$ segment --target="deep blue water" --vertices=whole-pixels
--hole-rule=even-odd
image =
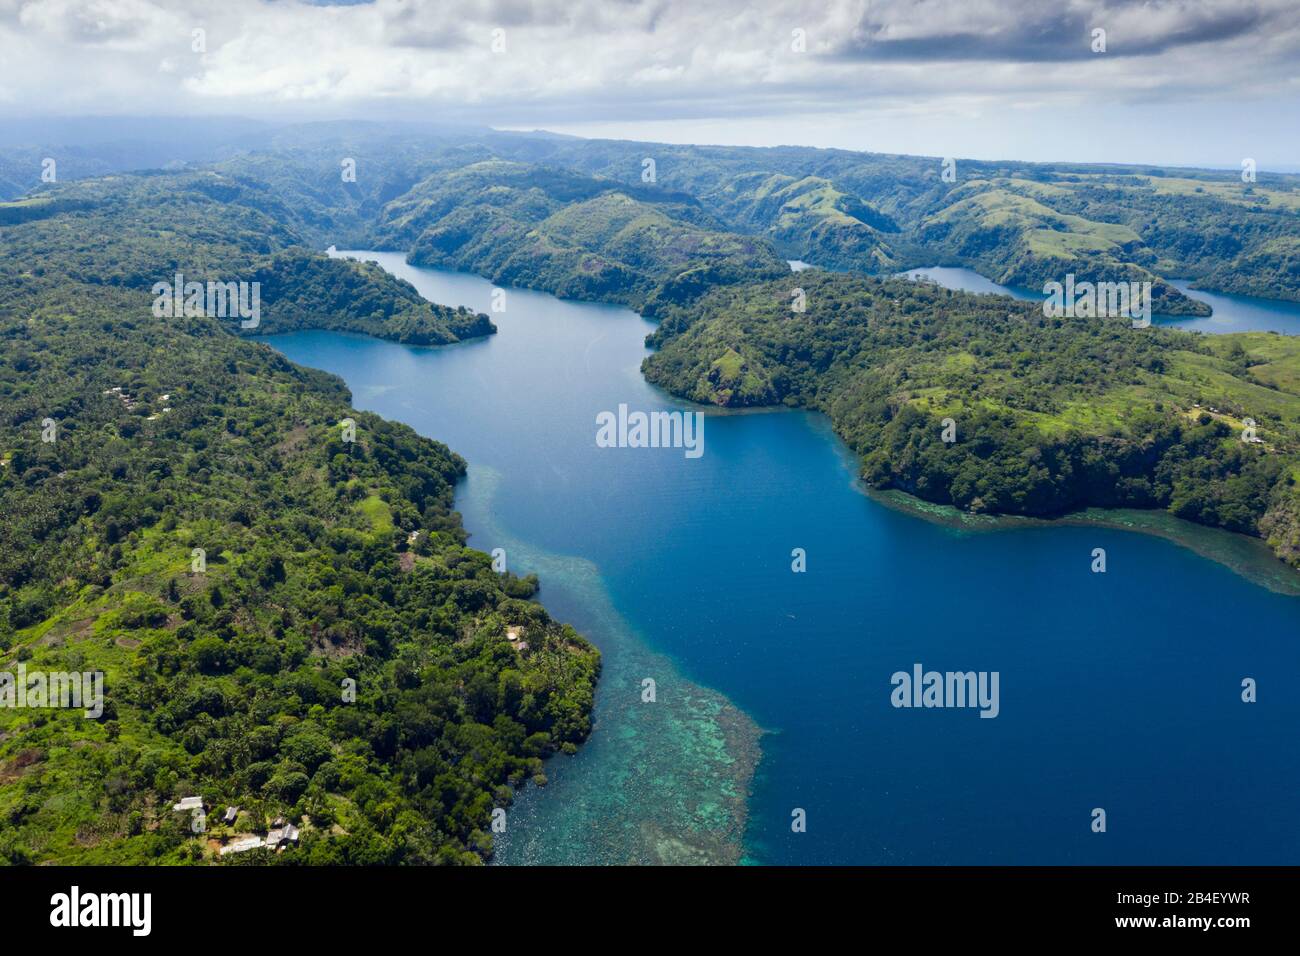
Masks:
[[[749,859],[769,863],[1300,863],[1295,797],[1300,790],[1300,599],[1271,592],[1167,540],[1131,532],[1073,525],[983,532],[952,528],[885,507],[855,488],[853,461],[820,416],[806,413],[708,414],[703,458],[688,460],[679,449],[597,449],[595,415],[623,403],[640,410],[688,408],[646,384],[638,371],[650,323],[626,310],[511,290],[495,337],[442,349],[419,349],[338,333],[302,332],[267,340],[291,359],[342,375],[357,404],[445,442],[469,461],[470,475],[458,498],[476,547],[490,549],[497,538],[519,543],[514,571],[543,568],[542,600],[555,614],[590,632],[607,656],[602,699],[631,693],[620,661],[643,645],[665,656],[685,677],[722,693],[766,729],[744,837]],[[527,852],[509,847],[504,862],[618,860],[624,831],[603,827],[599,800],[631,730],[607,702],[594,739],[550,787],[524,800],[521,818],[538,838]],[[1000,672],[1000,716],[981,720],[973,709],[896,709],[890,705],[891,675],[920,662],[928,669]],[[395,254],[367,254],[439,302],[489,309],[491,284],[475,277],[409,267]],[[612,611],[596,616],[558,563],[540,555],[572,556],[591,568]],[[1259,681],[1259,703],[1240,701],[1243,677]],[[1090,573],[1092,550],[1107,550],[1108,573]],[[1107,833],[1090,832],[1091,810],[1106,809]],[[807,833],[791,832],[792,809],[807,811]],[[807,550],[807,572],[791,572],[793,548]],[[631,636],[605,640],[614,613]]]

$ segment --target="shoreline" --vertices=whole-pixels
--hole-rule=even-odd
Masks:
[[[760,744],[768,732],[724,694],[686,678],[676,660],[652,647],[618,612],[595,564],[572,555],[553,554],[514,539],[498,525],[492,504],[500,477],[490,466],[471,463],[467,477],[458,482],[455,505],[474,547],[503,543],[542,579],[539,599],[555,619],[569,622],[603,652],[602,676],[597,685],[592,734],[573,757],[546,761],[547,786],[518,791],[512,808],[510,833],[498,841],[493,865],[622,863],[681,864],[763,864],[764,846],[747,840],[750,811],[764,755]],[[899,490],[869,489],[860,480],[858,459],[820,409],[779,405],[735,408],[700,405],[647,381],[641,368],[628,370],[672,403],[723,416],[800,412],[838,448],[854,489],[882,505],[964,532],[1049,528],[1063,524],[1101,526],[1153,534],[1188,549],[1275,593],[1300,597],[1300,576],[1274,557],[1262,540],[1193,524],[1163,512],[1090,509],[1054,518],[974,515],[924,501]],[[651,709],[636,702],[637,686],[645,673],[660,677],[661,703]],[[674,697],[680,706],[664,707]]]
[[[880,489],[867,486],[858,477],[853,484],[868,498],[893,510],[962,532],[997,532],[1066,526],[1099,527],[1135,532],[1162,538],[1227,568],[1252,583],[1275,593],[1300,597],[1300,573],[1276,557],[1262,539],[1223,529],[1196,524],[1158,509],[1118,509],[1091,507],[1050,518],[1009,515],[978,515],[961,511],[955,507],[926,501],[899,489]]]
[[[505,546],[528,571],[537,572],[542,586],[536,599],[555,620],[571,624],[602,653],[602,670],[596,684],[591,733],[574,755],[552,754],[545,762],[546,787],[525,786],[516,790],[509,814],[514,821],[539,824],[549,835],[520,837],[515,825],[498,839],[489,864],[503,866],[526,864],[589,865],[595,863],[679,865],[739,864],[750,856],[746,840],[750,800],[767,730],[726,695],[685,675],[678,661],[643,638],[617,608],[596,564],[579,556],[554,553],[517,538],[499,526],[493,503],[503,476],[492,467],[467,459],[468,473],[456,484],[454,504],[472,547]],[[662,702],[648,711],[637,695],[642,675],[654,674],[661,688]],[[385,264],[368,254],[385,250],[340,250],[332,246],[332,255]],[[410,268],[488,279],[475,273],[410,264],[402,251],[393,252]],[[636,311],[618,303],[591,301],[583,304],[624,309],[653,325]],[[662,392],[672,403],[718,411]],[[606,830],[601,840],[582,835],[593,826]],[[585,849],[584,858],[565,858],[566,850]],[[526,293],[558,298],[546,290],[523,288]],[[490,335],[450,345],[466,345],[490,341]],[[780,409],[744,409],[741,413],[764,413]],[[365,332],[340,334],[379,339]],[[638,361],[634,375],[646,383]]]
[[[536,598],[553,618],[570,623],[602,653],[602,669],[596,687],[591,734],[574,755],[554,754],[545,761],[546,787],[525,786],[516,791],[510,812],[511,829],[498,840],[490,865],[737,865],[749,855],[746,841],[749,807],[766,729],[724,694],[687,676],[674,658],[642,638],[618,610],[596,564],[578,556],[555,554],[516,538],[496,523],[493,505],[502,477],[494,468],[471,463],[469,473],[457,484],[455,505],[470,536],[469,547],[504,546],[522,569],[537,573],[542,585]],[[641,679],[652,674],[658,685],[660,702],[649,706],[640,700]]]
[[[793,409],[807,413],[814,425],[833,441],[851,478],[850,484],[859,494],[889,509],[964,533],[974,533],[1042,529],[1064,526],[1101,527],[1151,535],[1162,538],[1226,568],[1251,583],[1277,594],[1300,598],[1300,569],[1294,569],[1276,556],[1263,539],[1224,529],[1197,524],[1177,517],[1161,509],[1126,509],[1091,507],[1048,518],[1030,516],[978,514],[962,511],[954,506],[930,502],[897,488],[882,489],[867,485],[861,478],[859,457],[840,435],[827,414],[817,409]],[[776,412],[788,410],[781,406],[768,406],[768,410]]]

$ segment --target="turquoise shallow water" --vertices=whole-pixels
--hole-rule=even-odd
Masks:
[[[689,408],[645,384],[638,370],[650,324],[626,310],[510,290],[496,337],[443,349],[415,349],[356,336],[305,331],[268,340],[293,360],[339,373],[353,389],[356,405],[405,422],[461,452],[471,466],[457,499],[477,548],[506,547],[512,570],[540,572],[546,607],[588,633],[606,653],[594,735],[578,757],[552,760],[547,789],[526,791],[512,810],[499,862],[751,861],[781,863],[1300,863],[1293,797],[1300,782],[1300,696],[1292,691],[1300,666],[1300,599],[1264,589],[1171,541],[1119,529],[1064,524],[987,530],[921,519],[870,499],[856,487],[854,463],[821,416],[798,412],[707,414],[704,456],[688,460],[680,449],[597,448],[595,417],[622,404],[644,410]],[[999,672],[1000,715],[988,720],[969,708],[904,709],[890,706],[891,675],[920,663],[927,669]],[[407,267],[398,255],[365,253],[436,301],[488,310],[492,286],[481,278]],[[1243,539],[1211,536],[1246,564],[1271,560]],[[1243,677],[1259,681],[1259,703],[1240,702]],[[1091,833],[1091,810],[1107,810],[1107,833]],[[1108,572],[1091,574],[1092,550],[1107,551]],[[641,681],[656,680],[657,702],[641,702]],[[806,551],[807,572],[790,570],[794,548]],[[806,833],[790,829],[796,809],[806,812]]]

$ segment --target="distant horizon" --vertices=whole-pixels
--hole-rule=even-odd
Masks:
[[[175,131],[160,127],[156,135],[142,131],[123,133],[116,129],[118,124],[145,126],[181,122],[187,124],[245,124],[251,131],[289,128],[349,125],[436,130],[457,130],[547,136],[598,141],[613,141],[709,148],[806,149],[931,158],[951,157],[958,160],[994,163],[1027,163],[1047,165],[1143,166],[1212,171],[1231,171],[1240,169],[1237,163],[1159,159],[1113,159],[1045,158],[1014,155],[969,155],[953,151],[931,152],[793,142],[703,141],[685,138],[655,138],[633,135],[610,135],[594,132],[575,132],[559,128],[493,125],[431,120],[362,117],[304,118],[263,118],[239,114],[188,115],[142,114],[41,116],[28,114],[0,117],[3,124],[24,124],[35,129],[44,126],[54,129],[79,124],[103,125],[106,131],[88,136],[65,133],[12,135],[10,130],[0,128],[0,147],[78,146],[136,142],[173,142]],[[1273,164],[1257,159],[1258,171],[1287,175],[1300,174],[1300,163]]]
[[[1300,5],[1293,0],[1007,0],[992,4],[955,0],[790,0],[689,2],[685,0],[488,0],[460,6],[424,0],[170,0],[33,0],[0,6],[0,46],[7,68],[0,77],[0,116],[30,115],[34,103],[51,116],[112,117],[124,114],[166,117],[240,116],[271,123],[335,121],[358,115],[390,122],[440,121],[506,130],[541,129],[588,138],[760,147],[788,144],[892,154],[1033,162],[1078,162],[1230,169],[1251,158],[1259,169],[1300,170],[1300,93]]]

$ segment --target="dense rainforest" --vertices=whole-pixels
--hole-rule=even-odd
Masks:
[[[496,331],[486,315],[426,302],[411,286],[374,265],[339,259],[305,249],[302,238],[277,215],[281,208],[264,190],[212,171],[192,173],[120,175],[69,184],[25,200],[0,205],[0,222],[17,227],[7,230],[3,249],[7,258],[26,264],[33,278],[59,274],[90,285],[149,290],[158,282],[172,283],[179,272],[186,282],[231,281],[258,282],[262,305],[259,325],[243,330],[232,313],[227,327],[243,334],[270,334],[308,327],[360,332],[415,345],[447,344]]]
[[[799,259],[832,269],[880,275],[931,265],[967,266],[1000,283],[1034,289],[1073,273],[1078,280],[1151,281],[1158,314],[1203,316],[1209,308],[1175,289],[1170,280],[1187,279],[1197,288],[1300,301],[1300,177],[1259,171],[975,161],[794,147],[756,148],[673,145],[467,129],[437,129],[422,133],[375,124],[324,124],[268,133],[257,145],[208,165],[251,193],[308,244],[400,250],[416,263],[471,270],[505,284],[541,289],[563,296],[622,302],[653,315],[661,304],[682,304],[718,284],[773,278],[780,259]],[[42,190],[34,151],[0,150],[0,198]]]
[[[969,511],[1048,516],[1088,506],[1163,508],[1182,518],[1266,538],[1279,556],[1300,567],[1300,338],[1269,333],[1206,336],[1158,326],[1138,328],[1121,318],[1047,318],[1039,304],[945,290],[929,283],[807,270],[785,280],[718,289],[690,306],[670,310],[650,340],[661,347],[642,365],[648,380],[690,399],[726,406],[784,405],[822,409],[861,459],[865,480]],[[803,312],[791,309],[795,283],[803,292]]]
[[[0,709],[0,860],[15,862],[477,862],[491,854],[491,817],[559,751],[573,751],[588,735],[598,653],[533,600],[539,582],[500,574],[468,543],[451,499],[465,464],[444,446],[353,408],[338,379],[293,365],[247,337],[308,327],[360,332],[424,347],[494,333],[489,316],[432,304],[377,267],[321,254],[327,245],[396,249],[417,263],[475,271],[503,284],[627,304],[658,320],[644,374],[672,392],[725,407],[778,404],[822,409],[861,459],[865,480],[976,512],[1052,515],[1086,505],[1142,506],[1266,538],[1281,557],[1300,567],[1300,339],[1263,333],[1209,337],[1115,319],[1048,319],[1037,306],[889,278],[910,266],[965,265],[1001,282],[1031,287],[1062,278],[1151,280],[1163,313],[1205,312],[1169,283],[1300,300],[1300,177],[1170,169],[955,161],[866,154],[835,150],[670,146],[464,129],[323,126],[241,132],[241,145],[58,151],[63,175],[41,183],[42,147],[0,148],[0,259],[0,670],[103,670],[105,713]],[[254,329],[232,316],[158,316],[152,287],[184,280],[259,283],[262,316]],[[263,833],[277,816],[302,826],[298,848],[219,855],[234,841]],[[200,839],[174,801],[199,796],[209,816]],[[785,258],[823,266],[791,277]],[[807,307],[791,310],[796,285]]]
[[[658,185],[693,196],[733,230],[767,237],[783,256],[835,269],[884,274],[921,266],[954,265],[969,267],[1000,283],[1037,289],[1071,271],[1081,280],[1145,279],[1154,283],[1159,313],[1201,315],[1208,310],[1167,284],[1169,279],[1191,278],[1194,287],[1300,301],[1300,271],[1295,264],[1295,244],[1300,235],[1300,176],[1243,170],[1199,170],[1150,167],[948,159],[794,147],[756,148],[698,146],[535,137],[491,140],[492,155],[579,171],[624,182],[638,182],[646,158],[654,159]]]
[[[483,131],[439,132],[420,142],[400,136],[374,145],[351,129],[337,145],[284,147],[225,160],[218,167],[232,175],[254,179],[287,198],[304,222],[328,227],[328,236],[411,253],[414,260],[476,270],[494,279],[576,297],[609,298],[652,310],[661,299],[680,304],[703,288],[687,281],[656,296],[645,287],[687,273],[716,269],[708,283],[733,282],[742,266],[761,279],[774,254],[835,269],[882,275],[935,264],[969,266],[997,282],[1037,289],[1072,272],[1082,280],[1144,280],[1153,282],[1157,313],[1199,315],[1208,309],[1170,285],[1170,279],[1190,279],[1195,287],[1300,301],[1300,272],[1294,252],[1300,237],[1300,177],[1266,172],[956,160],[795,147],[755,148],[674,145]],[[340,156],[355,161],[358,181],[338,189]]]
[[[308,252],[248,189],[211,172],[112,177],[58,188],[52,201],[8,220],[0,265],[0,672],[103,672],[105,701],[98,719],[76,710],[0,708],[0,861],[112,863],[244,862],[323,863],[454,863],[479,861],[492,852],[492,814],[530,781],[544,783],[543,758],[577,746],[588,735],[599,654],[533,600],[538,581],[495,572],[488,554],[469,548],[451,497],[466,464],[444,446],[349,406],[350,395],[335,377],[294,366],[264,345],[244,340],[235,319],[156,316],[150,286],[180,270],[187,278],[261,281],[266,310],[260,332],[303,327],[337,328],[432,344],[492,330],[485,316],[431,305],[381,270]],[[300,827],[301,844],[287,852],[260,849],[221,857],[221,846],[264,834],[278,816]],[[201,797],[207,817],[198,839],[192,813],[172,810],[186,797]]]

